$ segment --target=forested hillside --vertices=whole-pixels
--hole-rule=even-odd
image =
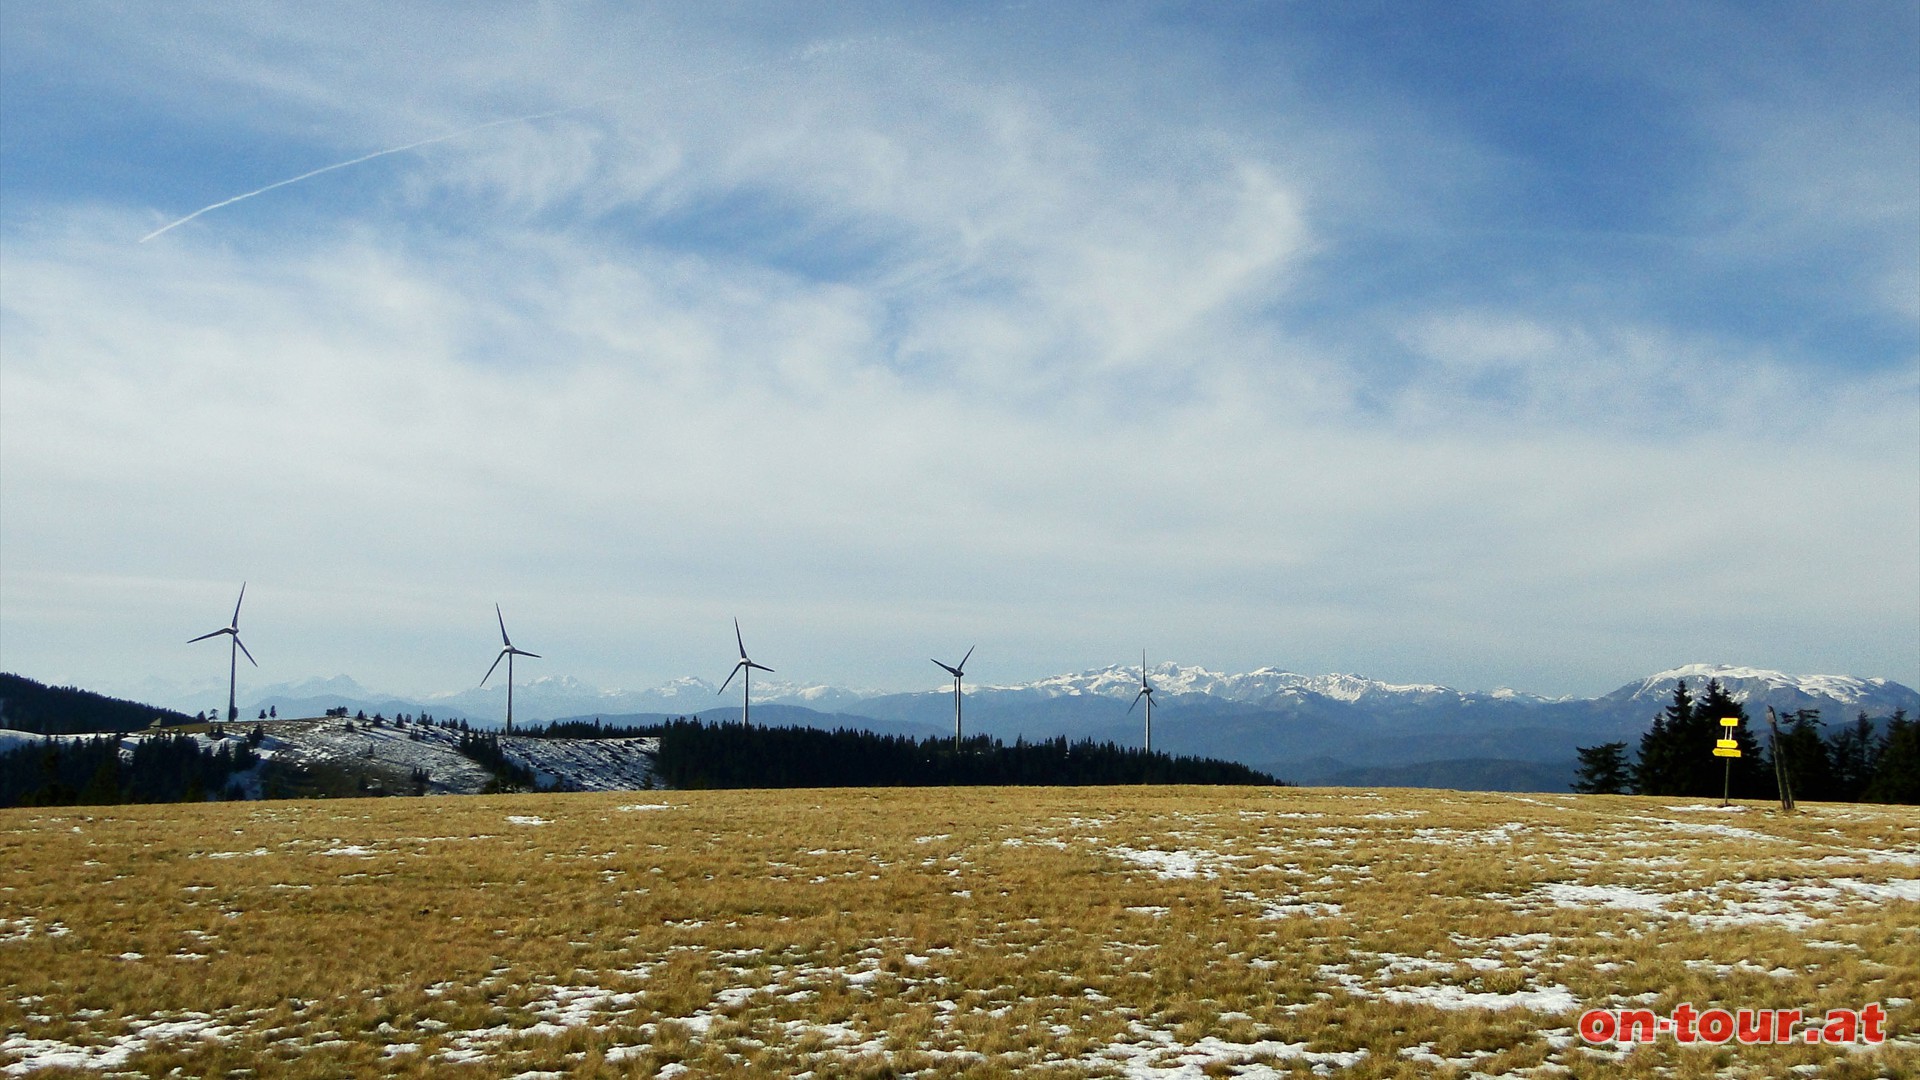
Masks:
[[[49,687],[34,680],[10,673],[0,673],[0,727],[45,734],[99,733],[144,730],[158,720],[164,725],[191,723],[191,718],[177,711],[110,697],[73,687]]]
[[[243,799],[242,791],[229,783],[236,774],[252,769],[259,760],[251,741],[237,737],[221,740],[217,748],[205,746],[194,736],[161,734],[125,740],[112,736],[52,739],[7,748],[0,742],[0,806],[140,803],[198,801],[210,798]]]
[[[1152,752],[1091,741],[1069,742],[1065,737],[1008,745],[984,735],[964,740],[957,747],[949,737],[915,739],[856,730],[823,731],[807,728],[771,728],[705,724],[696,720],[681,720],[634,732],[661,739],[655,774],[675,788],[1024,785],[1189,784],[1244,785],[1277,783],[1274,777],[1237,763]]]

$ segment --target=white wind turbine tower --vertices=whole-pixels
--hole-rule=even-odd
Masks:
[[[971,647],[957,665],[948,665],[936,659],[931,661],[954,676],[955,732],[955,749],[959,748],[962,736],[961,719],[961,709],[962,697],[961,682],[964,672],[964,667],[975,647]]]
[[[1143,650],[1141,673],[1141,688],[1129,708],[1129,715],[1142,699],[1146,701],[1145,715],[1145,750],[1151,752],[1151,729],[1154,687],[1148,682],[1145,650]]]
[[[512,731],[513,671],[513,656],[524,655],[533,658],[540,658],[538,654],[519,649],[512,645],[504,625],[504,620],[497,603],[496,616],[499,623],[503,642],[502,648],[480,684],[483,688],[503,657],[508,663],[507,683],[506,730],[509,735]]]
[[[225,634],[231,638],[230,654],[229,704],[226,721],[230,723],[237,719],[237,709],[235,699],[235,684],[237,673],[237,655],[241,653],[248,655],[250,663],[257,667],[257,663],[240,640],[237,631],[237,621],[246,586],[243,582],[232,618],[228,626],[192,639],[187,643],[192,643]]]
[[[745,672],[743,680],[743,694],[742,727],[749,726],[750,692],[751,671],[755,669],[771,672],[774,670],[751,660],[746,653],[737,618],[735,619],[736,639],[739,650],[739,659],[716,694],[723,693],[735,675]]]

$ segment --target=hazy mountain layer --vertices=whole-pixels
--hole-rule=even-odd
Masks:
[[[1235,675],[1163,662],[1148,671],[1156,690],[1153,741],[1156,749],[1228,759],[1313,782],[1390,776],[1462,787],[1559,787],[1553,776],[1570,777],[1576,747],[1617,740],[1634,742],[1684,678],[1697,690],[1715,677],[1760,721],[1768,704],[1781,712],[1818,708],[1829,723],[1849,720],[1861,711],[1880,717],[1899,709],[1920,715],[1920,692],[1887,680],[1838,675],[1797,676],[1755,668],[1693,664],[1646,676],[1599,697],[1550,699],[1514,690],[1468,692],[1430,684],[1394,684],[1349,674],[1303,675],[1270,667]],[[1140,687],[1140,669],[1112,666],[1010,686],[968,686],[964,703],[964,730],[1006,739],[1066,736],[1137,744],[1145,738],[1144,708],[1130,706]],[[953,730],[951,691],[888,693],[770,681],[755,684],[755,721],[829,728],[846,726],[916,736]],[[738,699],[718,696],[707,680],[687,677],[648,691],[606,691],[567,677],[539,677],[515,686],[516,719],[594,718],[631,723],[683,715],[721,721],[738,719]],[[368,691],[344,677],[283,688],[247,707],[248,715],[273,704],[283,716],[314,715],[332,707],[465,718],[483,726],[497,726],[504,715],[504,689],[490,688],[409,701]]]

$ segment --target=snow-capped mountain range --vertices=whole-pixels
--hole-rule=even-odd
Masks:
[[[1278,696],[1309,694],[1349,703],[1386,696],[1417,700],[1460,693],[1434,684],[1394,684],[1349,674],[1303,675],[1267,666],[1244,674],[1228,674],[1167,662],[1147,669],[1147,677],[1158,694],[1202,694],[1236,702],[1261,702]],[[1033,692],[1049,696],[1093,694],[1131,699],[1141,687],[1141,669],[1116,665],[1012,686],[987,687],[996,690]]]
[[[1234,675],[1168,662],[1147,669],[1154,693],[1154,749],[1239,761],[1301,783],[1406,783],[1438,786],[1564,789],[1578,747],[1620,740],[1633,746],[1684,678],[1697,694],[1714,678],[1760,722],[1769,706],[1781,714],[1815,708],[1833,726],[1857,716],[1920,715],[1920,692],[1890,680],[1839,675],[1799,675],[1732,665],[1688,664],[1640,678],[1596,698],[1548,698],[1515,690],[1462,691],[1434,684],[1386,682],[1352,674],[1305,675],[1270,666]],[[1116,664],[1014,685],[966,684],[964,731],[1012,740],[1062,737],[1132,743],[1144,738],[1144,710],[1130,708],[1140,688],[1140,668]],[[955,725],[950,683],[906,693],[756,679],[753,719],[767,724],[848,727],[916,736],[951,734]],[[680,715],[727,723],[738,718],[739,698],[702,678],[687,677],[644,691],[605,690],[568,676],[542,676],[515,684],[515,720],[525,723],[578,717],[632,725]],[[369,690],[345,675],[276,686],[243,697],[243,716],[272,706],[280,717],[317,716],[332,708],[461,719],[496,728],[504,716],[505,690],[500,686],[408,698]],[[181,702],[157,695],[146,699],[174,707],[225,703],[211,694]]]
[[[1912,689],[1885,679],[1835,675],[1795,675],[1749,667],[1695,663],[1656,673],[1595,699],[1550,698],[1510,689],[1463,691],[1429,683],[1393,683],[1342,673],[1307,675],[1270,667],[1233,675],[1167,661],[1146,670],[1160,702],[1192,696],[1241,705],[1282,707],[1315,700],[1397,712],[1424,705],[1451,706],[1498,703],[1521,708],[1587,703],[1653,714],[1671,700],[1676,683],[1684,679],[1697,690],[1716,678],[1736,700],[1789,708],[1821,708],[1832,718],[1849,709],[1884,714],[1901,707],[1915,713],[1920,697]],[[654,714],[687,715],[726,712],[732,701],[716,696],[717,684],[699,677],[683,677],[647,690],[602,689],[571,676],[538,676],[515,686],[516,717],[529,722],[576,716]],[[257,693],[249,710],[277,704],[298,711],[321,702],[377,711],[429,712],[435,715],[485,719],[504,711],[504,689],[492,687],[405,698],[373,691],[342,675],[268,687]],[[1129,701],[1140,691],[1140,668],[1113,665],[1016,684],[968,684],[967,696],[1040,701],[1067,698],[1102,698]],[[755,703],[792,706],[824,713],[862,714],[863,703],[950,695],[948,685],[906,694],[767,679],[755,682]]]
[[[1724,665],[1690,664],[1650,676],[1636,685],[1631,684],[1614,694],[1631,689],[1630,701],[1655,700],[1663,704],[1671,700],[1676,683],[1685,679],[1691,687],[1702,687],[1711,679],[1719,681],[1733,699],[1744,702],[1784,694],[1868,709],[1897,708],[1914,691],[1882,678],[1865,679],[1840,675],[1790,675],[1776,671]]]

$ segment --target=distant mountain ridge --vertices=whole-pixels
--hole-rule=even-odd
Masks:
[[[1902,708],[1914,711],[1915,690],[1882,678],[1865,679],[1840,675],[1817,675],[1795,676],[1769,670],[1724,665],[1690,664],[1650,676],[1637,684],[1628,684],[1601,700],[1625,693],[1630,701],[1669,701],[1678,682],[1685,679],[1692,686],[1700,686],[1715,678],[1737,702],[1757,701],[1781,710],[1783,701],[1803,700],[1817,703],[1795,707],[1819,708],[1821,702],[1879,712]]]
[[[1890,680],[1842,675],[1797,675],[1736,665],[1687,664],[1650,675],[1595,698],[1549,698],[1510,689],[1463,691],[1429,683],[1392,683],[1353,674],[1304,675],[1269,666],[1233,675],[1166,661],[1147,670],[1156,690],[1155,749],[1221,758],[1308,782],[1386,775],[1476,789],[1500,782],[1540,788],[1547,775],[1571,776],[1576,748],[1615,740],[1634,743],[1683,678],[1698,691],[1715,678],[1759,720],[1768,705],[1782,713],[1818,708],[1829,723],[1904,711],[1920,716],[1920,692]],[[1143,738],[1141,710],[1127,711],[1139,688],[1139,668],[1113,665],[1011,685],[967,684],[965,710],[967,732],[1011,739],[1088,738],[1131,744]],[[754,716],[769,722],[814,727],[861,726],[878,732],[921,734],[952,730],[952,692],[946,686],[903,694],[757,679]],[[515,684],[515,713],[521,722],[600,717],[625,721],[689,715],[724,723],[738,715],[738,698],[717,696],[714,682],[688,676],[646,691],[603,690],[569,676],[543,676]],[[408,699],[368,690],[346,676],[270,688],[245,708],[245,716],[272,705],[283,716],[317,715],[332,707],[462,719],[495,728],[504,714],[504,688],[495,686]]]

